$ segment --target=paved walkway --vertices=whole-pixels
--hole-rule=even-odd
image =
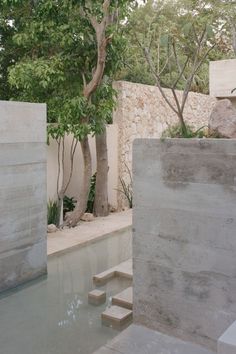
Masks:
[[[81,247],[88,244],[107,237],[111,234],[126,229],[131,228],[132,222],[132,210],[128,210],[123,212],[110,214],[108,217],[103,217],[95,218],[95,220],[90,222],[81,222],[78,226],[74,228],[57,231],[56,233],[52,233],[48,234],[47,245],[47,250],[48,256],[56,255],[67,251],[75,247]]]
[[[136,325],[132,325],[125,330],[105,346],[95,352],[94,354],[214,354],[214,353],[194,344],[182,341],[176,338],[165,335],[153,330],[140,326]]]

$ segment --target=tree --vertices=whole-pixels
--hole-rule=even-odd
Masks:
[[[116,48],[120,49],[121,37],[118,30],[118,25],[121,18],[127,11],[130,1],[118,1],[113,0],[97,1],[48,0],[35,2],[19,0],[17,4],[21,3],[21,29],[14,37],[15,42],[19,47],[24,49],[25,54],[21,59],[10,71],[9,80],[12,86],[22,90],[16,99],[29,100],[35,102],[47,102],[49,122],[56,123],[48,129],[50,133],[63,147],[65,134],[72,133],[81,146],[84,162],[83,186],[77,197],[78,202],[74,211],[66,221],[68,225],[75,226],[86,208],[91,176],[91,157],[88,137],[88,133],[101,134],[97,142],[98,154],[100,146],[106,146],[104,129],[108,113],[107,109],[111,111],[114,105],[114,92],[111,88],[107,91],[108,84],[103,82],[104,76],[111,76],[118,66],[119,57],[116,53]],[[103,88],[106,92],[107,105],[103,100],[96,99],[96,92],[100,88],[100,96]],[[64,181],[61,189],[58,194],[61,202],[68,183]],[[100,170],[103,171],[104,167],[98,170],[98,186],[102,184],[106,187],[106,178],[99,178]],[[106,196],[104,197],[104,209],[106,214],[108,209]],[[76,142],[72,148],[71,159],[76,146]],[[15,19],[10,19],[15,27]],[[105,168],[105,175],[109,169]],[[20,13],[16,11],[15,17]],[[22,7],[24,11],[22,17]]]
[[[217,60],[231,58],[233,55],[232,47],[230,41],[230,32],[225,20],[223,20],[223,13],[225,12],[232,15],[233,12],[232,3],[222,10],[223,4],[220,5],[221,1],[217,0],[192,1],[188,0],[178,0],[174,1],[164,0],[148,0],[145,5],[137,8],[131,14],[126,27],[126,34],[129,43],[124,60],[124,68],[121,72],[119,78],[140,83],[155,85],[155,80],[148,64],[145,59],[142,49],[138,43],[137,38],[147,47],[151,41],[150,53],[156,69],[161,74],[161,78],[164,84],[170,81],[170,76],[177,77],[178,71],[176,66],[167,65],[166,61],[167,59],[166,47],[167,33],[175,29],[181,29],[188,22],[187,15],[194,12],[198,14],[198,23],[212,23],[214,28],[224,25],[224,30],[222,34],[214,39],[218,43],[209,54],[208,57],[199,69],[194,78],[192,85],[191,90],[198,92],[205,93],[209,93],[208,82],[209,78],[208,69],[208,62],[211,60]],[[179,53],[180,60],[184,62],[184,53]],[[179,82],[178,89],[184,89],[183,82]]]
[[[223,26],[216,17],[212,7],[206,6],[204,1],[191,2],[184,0],[180,0],[173,3],[164,1],[154,2],[149,2],[146,6],[151,6],[156,16],[152,15],[153,20],[149,22],[149,26],[144,35],[141,33],[134,34],[137,42],[142,51],[149,70],[152,75],[154,81],[165,101],[178,117],[183,136],[187,136],[187,130],[184,118],[184,111],[189,93],[193,86],[197,74],[206,61],[209,54],[216,46],[216,40],[222,30]],[[171,98],[164,88],[169,88],[172,95]],[[182,95],[176,91],[182,89]],[[165,25],[161,24],[164,19]],[[160,21],[161,26],[157,26]],[[162,13],[166,14],[163,18]]]

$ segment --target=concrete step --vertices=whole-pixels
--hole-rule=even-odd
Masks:
[[[91,291],[88,294],[88,302],[93,305],[100,305],[106,302],[106,295],[105,291],[100,290],[96,289]]]
[[[103,324],[110,327],[110,326],[114,328],[119,330],[124,328],[126,326],[131,323],[132,319],[132,311],[115,305],[111,305],[113,306],[107,308],[101,315],[102,321]]]
[[[113,339],[112,341],[107,343],[106,345],[92,354],[217,354],[202,347],[189,342],[185,342],[181,340],[144,327],[133,324],[130,326]]]
[[[115,305],[132,310],[133,304],[133,288],[131,287],[129,287],[118,294],[112,297],[112,304]]]
[[[123,277],[132,280],[133,276],[132,261],[132,259],[130,259],[126,261],[121,263],[118,265],[107,270],[103,272],[93,276],[93,280],[95,284],[99,286],[103,285],[113,278],[117,276]]]

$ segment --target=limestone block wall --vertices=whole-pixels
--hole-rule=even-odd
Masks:
[[[0,291],[16,286],[26,281],[34,278],[46,272],[46,261],[47,257],[46,246],[46,216],[47,212],[46,207],[46,105],[42,104],[36,104],[13,102],[0,101]]]
[[[236,319],[236,239],[235,235],[236,225],[236,140],[212,139],[167,139],[163,141],[156,139],[137,139],[134,144],[133,166],[134,180],[133,250],[134,272],[134,318],[135,322],[203,345],[216,350],[217,340]]]
[[[130,180],[127,168],[131,169],[132,157],[132,143],[135,138],[159,138],[164,130],[170,125],[177,123],[177,117],[169,107],[162,97],[157,87],[146,85],[127,82],[124,81],[114,82],[114,88],[118,91],[117,105],[117,109],[114,113],[113,120],[118,126],[118,139],[119,143],[118,156],[118,170],[119,174],[128,184]],[[188,124],[198,128],[208,125],[208,119],[213,107],[216,102],[215,98],[210,96],[191,92],[188,99],[185,112],[185,117]],[[120,210],[127,204],[122,194],[118,194],[118,206]],[[168,96],[172,96],[171,90],[165,90]],[[180,91],[177,95],[181,95]]]

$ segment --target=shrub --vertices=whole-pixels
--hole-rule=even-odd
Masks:
[[[127,182],[121,177],[119,177],[120,182],[121,186],[121,189],[116,189],[120,192],[125,195],[126,198],[128,202],[129,206],[129,208],[132,208],[133,206],[133,184],[132,175],[130,170],[126,163],[125,166],[128,172],[129,178],[129,182]]]
[[[95,195],[96,179],[96,171],[93,176],[91,178],[90,185],[90,189],[88,199],[86,212],[91,213],[93,213],[94,205]]]
[[[50,201],[47,204],[47,219],[48,225],[51,224],[58,225],[59,214],[58,203],[57,201],[48,200]]]
[[[76,202],[77,202],[75,198],[73,197],[64,196],[63,201],[63,218],[64,218],[66,213],[69,212],[73,211],[75,207]]]
[[[208,137],[208,130],[206,126],[204,126],[196,130],[192,127],[188,125],[186,125],[186,134],[183,134],[183,131],[181,125],[177,123],[171,126],[170,126],[165,130],[163,132],[161,137],[162,139],[167,138],[199,138]]]

